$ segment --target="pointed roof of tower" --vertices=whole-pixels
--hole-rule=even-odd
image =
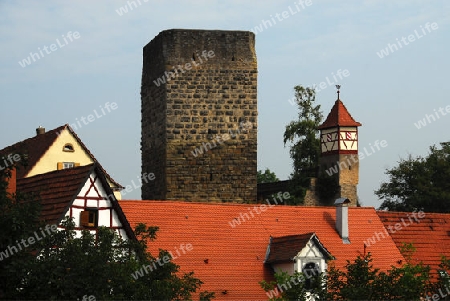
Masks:
[[[343,126],[361,126],[362,124],[354,120],[341,100],[338,98],[335,103],[325,121],[317,129],[324,129],[332,127]]]

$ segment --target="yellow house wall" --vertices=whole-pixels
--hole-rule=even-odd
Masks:
[[[70,133],[67,129],[64,129],[59,136],[49,148],[47,151],[30,171],[27,175],[29,177],[39,174],[46,173],[52,171],[57,170],[57,162],[73,162],[78,163],[82,166],[88,165],[93,163],[93,161],[87,153],[83,149],[77,141]],[[64,152],[63,149],[64,145],[68,143],[72,144],[75,152]]]
[[[57,162],[71,162],[78,163],[82,166],[88,165],[94,163],[90,156],[86,153],[82,147],[71,133],[66,129],[64,129],[59,136],[36,164],[30,171],[26,176],[29,177],[40,174],[46,173],[52,171],[57,170]],[[74,150],[73,152],[69,152],[63,151],[63,146],[69,143],[73,146]],[[121,197],[120,191],[115,191],[114,194],[119,201]],[[108,185],[113,186],[109,181],[108,180]]]

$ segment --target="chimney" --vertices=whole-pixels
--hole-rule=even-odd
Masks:
[[[45,133],[45,128],[42,127],[42,126],[38,126],[40,127],[36,128],[36,135],[40,135]]]
[[[346,198],[340,198],[335,201],[336,209],[336,229],[341,237],[344,244],[350,244],[349,237],[348,216],[348,205],[350,202],[350,200]]]
[[[10,169],[10,173],[11,175],[9,179],[5,179],[9,182],[8,183],[6,190],[6,193],[10,195],[15,194],[16,192],[16,169],[17,168],[13,167]]]

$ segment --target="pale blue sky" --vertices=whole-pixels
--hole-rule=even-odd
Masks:
[[[386,178],[384,171],[409,155],[426,155],[430,145],[449,140],[450,117],[434,111],[450,105],[448,78],[450,67],[448,58],[450,37],[450,1],[351,1],[311,0],[311,5],[304,8],[295,1],[176,1],[135,0],[136,7],[120,16],[116,11],[128,1],[0,1],[1,79],[0,148],[35,135],[35,128],[41,125],[49,130],[66,123],[72,124],[97,110],[99,117],[75,131],[112,176],[125,186],[140,175],[140,86],[142,66],[142,48],[162,30],[174,28],[238,30],[250,30],[279,13],[281,19],[256,35],[256,49],[258,61],[258,169],[270,168],[282,179],[287,179],[292,170],[288,147],[283,147],[284,126],[297,117],[297,109],[289,103],[295,85],[318,85],[328,77],[333,82],[333,73],[347,69],[350,75],[341,80],[341,98],[354,118],[364,125],[359,129],[360,149],[374,144],[376,140],[386,140],[388,146],[361,160],[358,191],[362,205],[379,207],[380,202],[373,193]],[[326,117],[336,98],[334,86],[328,86],[316,95]],[[414,41],[403,44],[382,59],[376,53],[410,35],[415,35]],[[24,68],[18,63],[34,52],[43,51],[45,45],[49,53]],[[415,124],[426,115],[438,114],[439,118],[418,130]],[[105,115],[100,113],[106,102],[116,102],[118,107]],[[134,190],[124,198],[140,199],[140,191]],[[79,32],[79,39],[68,40],[68,32]],[[437,24],[438,28],[425,31],[426,22]]]

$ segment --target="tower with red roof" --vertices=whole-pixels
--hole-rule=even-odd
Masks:
[[[322,175],[336,177],[339,186],[336,195],[333,199],[344,197],[351,201],[351,205],[356,206],[357,202],[357,186],[359,179],[358,135],[358,127],[362,125],[352,117],[339,97],[339,86],[338,89],[338,97],[326,119],[319,127],[320,132],[321,150],[321,156],[319,160],[320,168]]]

